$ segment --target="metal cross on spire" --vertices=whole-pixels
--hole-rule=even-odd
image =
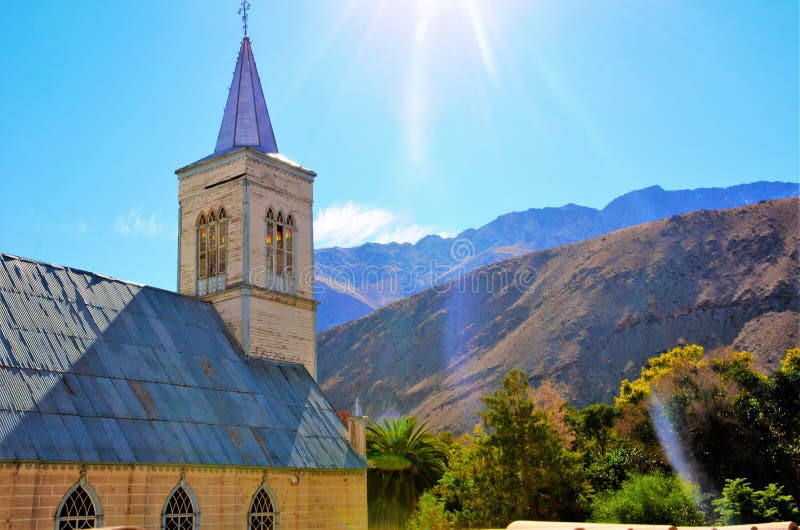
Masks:
[[[246,0],[242,0],[241,5],[238,11],[238,13],[242,18],[244,37],[247,37],[247,33],[248,23],[247,24],[248,16],[248,10],[250,7],[250,3]]]

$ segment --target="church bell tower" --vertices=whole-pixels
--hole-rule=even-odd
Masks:
[[[315,173],[279,154],[249,39],[245,30],[215,149],[213,154],[176,171],[179,183],[179,293],[211,301],[247,355],[303,364],[316,379],[315,323],[316,303],[313,299],[313,250],[312,207]]]

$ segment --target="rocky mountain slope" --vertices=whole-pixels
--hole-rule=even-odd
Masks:
[[[800,191],[797,183],[756,182],[732,187],[669,191],[656,186],[628,193],[614,200],[601,210],[570,204],[557,208],[532,209],[503,215],[483,227],[464,231],[455,238],[427,237],[414,244],[367,244],[352,248],[323,248],[315,252],[317,271],[315,296],[321,303],[317,315],[318,331],[355,319],[396,300],[421,291],[444,280],[488,264],[527,253],[533,250],[545,249],[579,241],[618,229],[701,209],[722,209],[749,204],[768,199],[791,197]]]
[[[556,382],[571,401],[581,406],[596,401],[610,402],[623,377],[636,377],[645,359],[683,342],[703,344],[708,349],[732,346],[753,351],[762,367],[775,367],[787,348],[798,345],[800,268],[798,197],[725,210],[699,211],[628,228],[581,242],[528,254],[467,273],[448,282],[389,305],[362,318],[320,333],[318,340],[319,380],[336,408],[350,409],[357,395],[371,419],[394,412],[415,414],[432,422],[434,427],[466,432],[475,424],[481,396],[495,389],[504,375],[512,368],[524,369],[534,385],[546,379]]]

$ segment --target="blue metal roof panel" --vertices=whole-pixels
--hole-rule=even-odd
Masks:
[[[119,458],[115,449],[116,441],[111,439],[104,426],[104,418],[96,417],[83,417],[83,422],[87,432],[92,442],[93,447],[97,451],[100,462],[125,462]]]
[[[60,432],[51,431],[45,422],[45,414],[37,413],[29,413],[24,416],[23,423],[29,434],[33,447],[32,455],[27,458],[48,461],[57,461],[61,460],[61,455],[58,450],[56,440],[52,437],[63,434]]]
[[[20,459],[19,455],[28,452],[25,448],[32,446],[25,429],[20,427],[24,416],[22,413],[13,411],[4,407],[0,403],[0,440],[4,441],[0,445],[0,460],[9,460]]]
[[[22,374],[38,411],[46,413],[59,413],[52,390],[57,384],[60,378],[55,372],[31,371],[23,371]]]
[[[70,437],[74,442],[78,453],[78,460],[85,462],[99,461],[99,456],[93,445],[92,441],[84,425],[83,420],[80,416],[72,415],[62,415],[61,418]]]
[[[61,459],[71,461],[79,460],[80,456],[77,448],[75,444],[76,440],[67,430],[61,415],[57,414],[41,414],[44,426],[50,434],[55,454]]]
[[[364,463],[346,443],[346,430],[304,367],[245,357],[230,340],[220,317],[209,303],[84,272],[0,254],[0,459],[141,463],[172,463],[323,468],[364,468]]]
[[[34,442],[32,439],[25,421],[26,413],[22,412],[0,411],[0,417],[5,416],[3,431],[3,444],[0,444],[0,453],[11,456],[3,457],[10,460],[34,460],[38,457]]]
[[[217,452],[215,453],[214,458],[225,464],[231,464],[240,463],[244,460],[238,456],[238,448],[235,443],[235,438],[232,438],[229,432],[232,426],[212,425],[207,429],[203,429],[208,433],[207,435],[215,439]]]
[[[152,444],[156,439],[151,427],[149,421],[143,420],[122,419],[117,421],[125,437],[127,443],[133,454],[133,462],[144,463],[155,463],[153,456],[157,450],[157,445]]]
[[[65,386],[67,391],[71,397],[70,399],[76,410],[76,414],[82,417],[96,417],[97,413],[93,405],[93,396],[86,391],[82,384],[82,380],[90,376],[68,373],[63,375],[61,384]]]

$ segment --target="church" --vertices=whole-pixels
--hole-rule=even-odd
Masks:
[[[251,45],[245,30],[214,153],[176,171],[179,184],[178,294],[68,267],[0,253],[0,529],[70,529],[119,526],[189,530],[204,528],[275,530],[367,527],[366,469],[363,448],[353,449],[347,430],[316,383],[316,363],[312,207],[315,173],[279,154]],[[354,418],[350,430],[363,443],[363,418]]]

